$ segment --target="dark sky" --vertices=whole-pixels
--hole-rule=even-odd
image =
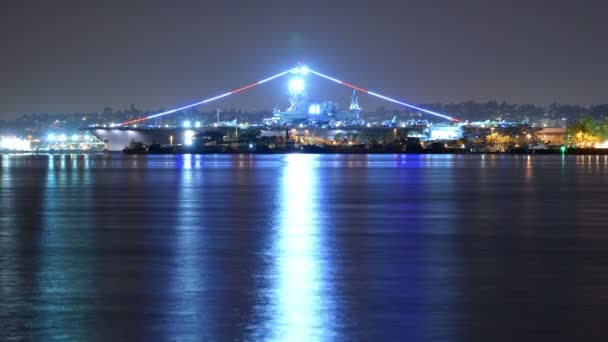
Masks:
[[[0,8],[0,117],[13,117],[19,114],[37,112],[101,111],[103,107],[126,108],[132,103],[141,108],[171,107],[214,95],[286,69],[301,60],[318,70],[387,95],[417,103],[475,100],[504,100],[520,103],[546,104],[551,102],[593,104],[608,102],[608,5],[605,1],[517,0],[463,0],[287,1],[136,1],[120,0],[90,1],[40,0],[1,0]],[[271,108],[275,103],[285,107],[286,78],[200,109],[209,111],[216,107]],[[310,78],[310,94],[317,98],[326,97],[348,102],[349,91],[321,80]],[[380,103],[362,96],[359,103],[374,108]]]

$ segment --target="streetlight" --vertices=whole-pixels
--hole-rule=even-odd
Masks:
[[[173,146],[173,135],[170,135],[169,139],[170,141],[170,146]]]

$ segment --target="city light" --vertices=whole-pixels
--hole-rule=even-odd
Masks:
[[[307,75],[310,71],[310,69],[306,66],[301,66],[294,68],[292,71],[293,74]]]
[[[596,143],[594,147],[596,148],[607,149],[608,147],[608,141],[604,141],[603,143]]]
[[[321,108],[319,104],[311,104],[309,107],[309,114],[316,115],[320,114],[321,112]]]
[[[184,145],[189,146],[191,146],[193,143],[193,137],[197,133],[191,130],[186,130],[184,133]]]
[[[191,122],[188,120],[184,120],[182,126],[185,128],[190,128],[191,126]]]
[[[289,91],[292,93],[300,93],[304,90],[305,86],[305,85],[304,81],[300,78],[294,78],[289,81]]]
[[[66,134],[60,134],[58,138],[58,141],[62,142],[66,142],[67,141],[67,137]]]
[[[48,135],[47,138],[48,141],[56,141],[57,138],[55,134],[52,133]]]
[[[196,121],[195,124],[195,128],[200,128],[201,126],[201,122],[200,121]]]
[[[19,151],[25,151],[30,150],[30,141],[28,140],[15,137],[0,137],[0,149],[4,150]]]

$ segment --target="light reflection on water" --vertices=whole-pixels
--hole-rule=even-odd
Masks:
[[[175,232],[174,260],[172,264],[169,285],[167,289],[169,296],[166,312],[167,328],[164,333],[167,340],[186,341],[201,341],[207,339],[205,332],[209,314],[201,300],[206,294],[206,282],[211,280],[205,277],[207,265],[204,255],[199,252],[205,248],[205,227],[201,225],[199,208],[200,201],[204,200],[205,192],[201,191],[200,184],[201,171],[198,167],[200,156],[194,157],[190,154],[182,156],[178,179],[178,196],[176,200],[176,224],[173,228]]]
[[[40,324],[33,332],[42,340],[50,340],[55,338],[68,339],[89,339],[94,326],[92,320],[92,309],[96,301],[94,276],[96,264],[93,251],[94,241],[92,216],[89,211],[93,206],[90,171],[87,156],[61,155],[49,159],[42,199],[43,212],[40,229],[40,237],[34,294],[33,301],[38,308],[34,319]],[[69,210],[80,205],[81,210]]]
[[[19,336],[36,340],[277,340],[491,340],[503,338],[537,341],[563,335],[575,340],[600,334],[608,307],[608,232],[605,228],[605,204],[608,197],[608,159],[604,156],[314,155],[74,156],[2,156],[0,168],[0,249],[0,341]]]
[[[323,264],[326,247],[322,240],[325,216],[320,211],[323,188],[320,184],[318,168],[318,156],[293,154],[286,156],[281,179],[278,216],[278,223],[275,229],[273,255],[276,278],[269,308],[272,319],[269,323],[272,328],[272,340],[281,341],[306,341],[328,339],[327,333],[332,331],[333,322],[332,311],[333,300],[331,291],[325,283],[327,276],[331,271],[331,265]]]

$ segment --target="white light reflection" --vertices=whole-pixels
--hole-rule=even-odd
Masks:
[[[171,274],[171,285],[169,289],[170,304],[167,310],[167,325],[166,336],[167,340],[186,341],[200,341],[209,340],[208,336],[205,336],[205,329],[207,325],[207,313],[202,303],[205,298],[204,292],[206,289],[204,276],[206,264],[202,256],[205,249],[202,229],[200,219],[201,212],[199,206],[203,192],[197,190],[201,177],[200,170],[193,169],[192,155],[184,154],[178,168],[182,170],[179,175],[180,182],[176,207],[177,223],[175,227],[175,259]]]
[[[318,155],[291,154],[285,157],[287,162],[283,170],[280,200],[279,223],[274,251],[277,280],[273,298],[272,322],[274,339],[278,341],[307,341],[323,339],[331,329],[332,322],[329,313],[333,302],[325,288],[323,273],[327,272],[327,265],[323,265],[323,245],[321,241],[320,222],[324,219],[319,211],[320,201],[318,171],[316,167]]]
[[[23,296],[23,288],[26,288],[21,280],[23,278],[23,270],[20,270],[20,263],[16,258],[19,254],[19,244],[15,243],[17,241],[19,226],[17,226],[16,211],[17,186],[13,181],[12,173],[15,171],[10,168],[10,156],[3,157],[0,153],[0,195],[2,199],[0,203],[0,234],[0,249],[3,257],[0,258],[0,297],[3,298],[3,313],[16,312],[23,309],[21,303],[27,303],[27,301]],[[3,333],[8,334],[14,333],[14,329],[9,316],[3,316],[8,318],[3,325],[4,329]]]

